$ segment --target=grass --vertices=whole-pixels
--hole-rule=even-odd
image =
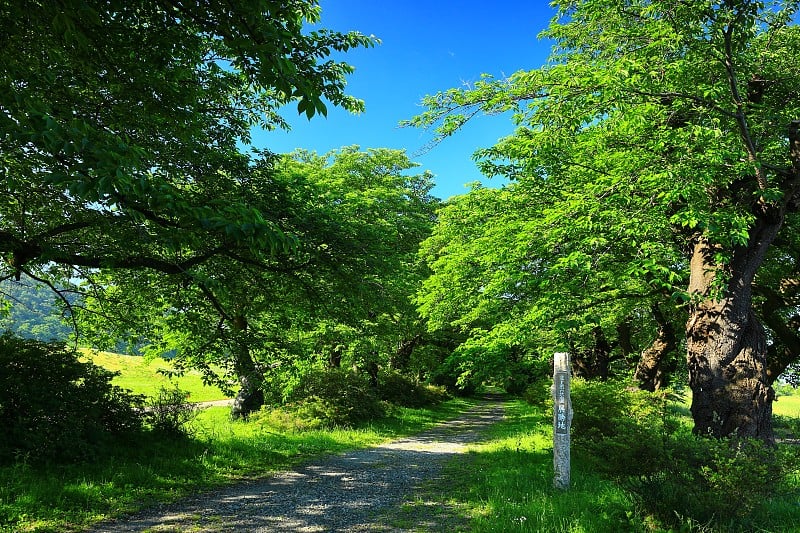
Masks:
[[[37,467],[26,464],[23,458],[15,465],[0,468],[0,532],[78,532],[103,519],[125,515],[159,502],[170,502],[200,491],[267,474],[315,456],[375,445],[386,440],[419,432],[443,420],[452,418],[475,402],[452,400],[429,409],[393,408],[386,418],[356,429],[297,431],[273,424],[274,418],[254,416],[249,422],[231,422],[228,407],[205,408],[193,423],[191,437],[169,437],[148,433],[84,464]],[[453,526],[447,530],[483,532],[541,532],[668,531],[654,518],[643,511],[636,498],[624,485],[593,472],[588,459],[573,451],[571,490],[561,491],[552,488],[552,419],[545,409],[514,401],[508,402],[506,420],[490,428],[485,441],[472,447],[470,453],[451,462],[445,469],[446,488],[432,482],[422,487],[398,514],[389,517],[395,526],[413,529],[419,517],[433,506],[445,510],[440,518]],[[146,363],[142,358],[95,353],[94,362],[123,374],[116,383],[137,392],[151,395],[170,382],[155,372],[164,361]],[[799,480],[794,480],[794,494],[765,500],[753,513],[752,531],[800,531]],[[181,378],[178,386],[191,392],[191,400],[221,399],[219,391],[203,385],[197,374]],[[797,423],[800,395],[782,395],[775,404],[776,420]],[[709,526],[686,521],[677,531],[718,532]]]
[[[103,519],[134,512],[154,503],[174,501],[190,494],[249,478],[264,476],[273,470],[287,467],[312,456],[371,446],[392,438],[419,432],[466,409],[472,403],[465,400],[451,400],[430,409],[393,409],[389,417],[362,428],[298,432],[278,430],[255,419],[249,422],[232,422],[227,407],[214,407],[203,410],[193,424],[192,438],[168,438],[152,434],[84,464],[35,467],[22,463],[0,469],[0,531],[53,532],[79,531]]]
[[[773,404],[773,414],[786,417],[800,418],[800,392],[795,391],[791,394],[779,394],[776,400]]]
[[[439,486],[430,485],[414,501],[406,504],[404,514],[412,516],[422,511],[417,506],[429,505],[429,501],[440,501],[466,518],[471,532],[580,532],[629,531],[630,515],[635,512],[628,494],[612,482],[583,470],[573,462],[572,484],[569,492],[553,489],[552,442],[552,419],[550,415],[521,401],[507,403],[505,420],[491,428],[485,442],[473,446],[467,457],[452,461],[446,468],[444,477],[452,482],[444,493]]]
[[[447,487],[430,483],[404,506],[402,513],[394,518],[393,526],[413,529],[414,517],[420,515],[435,502],[457,514],[468,527],[449,528],[454,531],[489,532],[557,532],[561,533],[598,532],[663,532],[672,531],[713,532],[746,531],[779,532],[800,531],[800,480],[796,472],[793,481],[793,490],[765,500],[748,516],[747,523],[726,522],[724,517],[714,526],[683,518],[679,527],[665,525],[644,510],[635,494],[627,490],[625,483],[594,473],[585,458],[573,445],[571,485],[568,491],[553,489],[552,440],[552,417],[543,408],[531,406],[519,400],[508,403],[506,420],[490,428],[486,441],[471,447],[469,455],[450,462],[443,476],[449,481]]]
[[[204,384],[201,375],[198,371],[189,371],[184,376],[173,378],[168,377],[159,371],[173,369],[168,360],[157,358],[152,360],[148,360],[140,356],[132,356],[92,350],[84,350],[85,357],[97,365],[111,371],[121,373],[111,382],[121,387],[149,397],[154,397],[161,387],[172,388],[176,383],[180,389],[189,393],[189,401],[200,402],[220,400],[228,398],[219,388]]]

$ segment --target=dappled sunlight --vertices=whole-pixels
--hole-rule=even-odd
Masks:
[[[98,531],[110,533],[117,531],[166,531],[189,527],[197,531],[215,531],[219,524],[225,524],[225,529],[250,531],[254,530],[303,531],[381,531],[383,526],[374,522],[375,515],[384,512],[393,517],[417,487],[444,479],[443,466],[456,454],[465,454],[469,444],[479,442],[487,429],[503,417],[503,405],[498,402],[485,402],[454,420],[435,427],[416,436],[404,438],[372,448],[347,452],[298,466],[293,471],[276,473],[268,478],[249,482],[183,502],[178,510],[167,509],[153,517],[135,519],[123,524],[104,524]],[[453,513],[441,511],[441,518],[453,519]]]

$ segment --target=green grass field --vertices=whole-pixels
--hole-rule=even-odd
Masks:
[[[156,359],[149,361],[140,356],[131,356],[91,350],[85,350],[84,354],[87,359],[108,370],[121,373],[113,379],[114,384],[138,394],[143,394],[149,397],[155,396],[161,387],[171,388],[176,384],[180,389],[189,393],[189,402],[200,402],[222,400],[228,397],[215,386],[205,385],[202,381],[200,372],[190,371],[183,376],[170,379],[158,370],[173,370],[168,360]]]
[[[776,401],[773,404],[773,413],[777,415],[796,418],[800,418],[800,391],[796,391],[793,393],[788,395],[784,394],[779,394]]]

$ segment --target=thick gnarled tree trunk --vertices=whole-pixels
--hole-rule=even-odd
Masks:
[[[713,284],[719,268],[714,259],[717,249],[702,238],[696,242],[692,253],[689,291],[699,298],[691,307],[686,330],[687,339],[689,379],[693,395],[691,410],[697,434],[719,437],[733,436],[756,438],[769,443],[775,442],[772,427],[772,405],[775,395],[767,377],[767,349],[765,331],[752,310],[752,281],[764,258],[764,254],[780,226],[780,220],[764,217],[758,221],[752,231],[749,246],[736,250],[728,266],[727,279],[721,296],[715,298]]]

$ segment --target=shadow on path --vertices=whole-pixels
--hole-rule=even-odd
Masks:
[[[389,516],[407,500],[413,498],[414,488],[425,482],[439,480],[443,464],[457,454],[464,453],[468,444],[479,441],[482,431],[502,418],[504,409],[499,397],[491,397],[468,412],[418,435],[397,440],[376,447],[323,458],[261,480],[240,484],[183,501],[160,509],[148,511],[124,521],[101,524],[92,531],[109,533],[183,531],[211,532],[234,531],[289,532],[356,531],[403,531],[398,528],[374,521],[380,516]],[[412,527],[432,531],[453,531],[455,517],[440,505],[430,516],[419,516]]]

